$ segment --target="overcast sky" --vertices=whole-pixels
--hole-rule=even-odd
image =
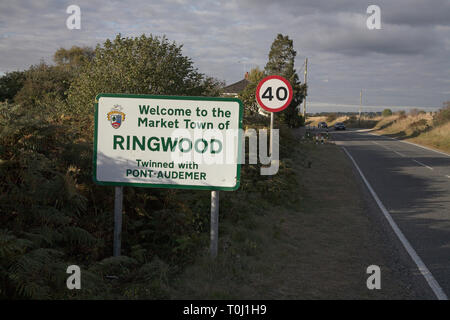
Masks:
[[[312,0],[224,0],[186,0],[90,1],[70,0],[9,1],[0,0],[0,72],[25,69],[43,59],[49,63],[53,53],[60,47],[83,45],[93,46],[120,33],[124,36],[136,36],[142,34],[166,35],[169,39],[184,45],[184,54],[191,57],[200,71],[225,81],[229,84],[242,79],[245,71],[257,66],[264,68],[271,44],[278,33],[289,35],[297,52],[296,68],[302,80],[304,58],[308,57],[309,102],[318,112],[320,107],[346,111],[359,104],[359,91],[363,89],[363,100],[366,110],[385,106],[440,107],[444,101],[450,100],[450,0]],[[70,30],[66,28],[67,7],[74,4],[81,8],[81,30]],[[368,30],[366,8],[373,3],[381,8],[381,30]]]

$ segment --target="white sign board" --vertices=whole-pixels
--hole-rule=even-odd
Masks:
[[[106,185],[218,190],[235,190],[239,187],[240,177],[241,135],[243,106],[239,99],[227,98],[135,95],[117,94],[100,94],[96,97],[95,112],[94,159],[93,179],[97,184]]]
[[[258,85],[256,91],[256,99],[259,105],[265,110],[269,112],[278,112],[283,110],[288,107],[292,100],[293,96],[293,90],[291,85],[288,80],[283,77],[275,75],[271,75],[273,76],[268,76],[261,80]]]

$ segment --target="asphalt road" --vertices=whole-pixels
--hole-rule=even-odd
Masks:
[[[348,151],[383,204],[397,225],[446,295],[450,298],[450,156],[425,149],[386,137],[373,135],[367,132],[349,130],[345,131],[336,131],[330,130],[330,138]]]

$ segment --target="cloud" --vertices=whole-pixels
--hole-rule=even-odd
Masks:
[[[415,26],[413,27],[423,26],[450,25],[450,2],[447,0],[435,0],[431,1],[421,0],[414,0],[388,1],[384,0],[380,6],[383,14],[382,17],[386,23],[404,25]]]
[[[191,57],[200,71],[225,80],[229,83],[240,80],[247,69],[257,66],[264,68],[271,44],[277,33],[287,34],[292,38],[298,54],[296,65],[299,71],[306,55],[309,59],[309,101],[326,101],[347,104],[357,103],[361,87],[366,90],[366,98],[373,104],[418,105],[440,105],[448,96],[450,37],[449,0],[421,1],[417,0],[377,1],[381,9],[382,30],[367,30],[366,25],[366,9],[369,4],[356,0],[328,1],[282,0],[275,2],[268,0],[156,0],[118,1],[80,0],[68,2],[55,0],[29,1],[0,1],[0,72],[26,68],[43,58],[50,63],[53,53],[60,47],[69,47],[73,45],[94,46],[120,33],[124,36],[136,36],[143,34],[164,35],[182,45],[184,54]],[[70,3],[81,6],[81,30],[68,30],[65,25],[68,15],[65,10]]]
[[[311,36],[305,39],[308,45],[317,50],[324,51],[331,51],[352,56],[376,53],[388,55],[417,55],[432,52],[442,46],[442,42],[439,39],[438,34],[430,30],[423,29],[409,28],[403,26],[387,25],[385,24],[383,30],[371,30],[363,29],[351,30],[348,28],[335,28],[333,32],[328,32],[324,31],[315,36]]]

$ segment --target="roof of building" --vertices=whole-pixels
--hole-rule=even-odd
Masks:
[[[249,83],[250,81],[246,79],[243,79],[239,81],[223,88],[223,92],[226,93],[238,93],[242,92]]]

